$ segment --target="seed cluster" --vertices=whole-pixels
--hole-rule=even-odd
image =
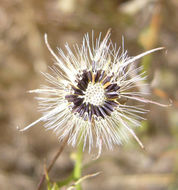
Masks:
[[[115,83],[111,83],[112,76],[107,76],[104,70],[99,70],[94,73],[92,71],[88,71],[84,70],[81,76],[77,81],[77,85],[76,86],[72,86],[73,92],[72,94],[64,96],[67,101],[72,104],[72,112],[77,113],[85,120],[89,119],[89,121],[91,121],[93,117],[93,116],[105,118],[106,116],[110,116],[111,114],[114,110],[114,108],[118,106],[118,104],[116,100],[118,98],[119,92],[117,91],[121,88]]]
[[[99,106],[100,105],[102,104],[105,98],[105,96],[104,92],[105,92],[102,84],[101,83],[97,83],[93,84],[91,81],[88,85],[87,89],[86,90],[84,98],[84,102]]]

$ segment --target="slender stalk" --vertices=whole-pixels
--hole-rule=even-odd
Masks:
[[[77,180],[81,178],[82,172],[82,164],[83,150],[83,143],[80,143],[78,147],[78,149],[76,153],[76,157],[74,169],[74,179]],[[80,184],[77,184],[76,186],[76,190],[80,190],[82,189]]]
[[[56,161],[62,152],[63,151],[68,139],[68,137],[65,139],[64,140],[58,150],[56,154],[52,160],[47,168],[47,170],[45,170],[49,173],[53,166]],[[45,174],[43,174],[37,187],[37,190],[40,190],[44,181],[45,181]]]

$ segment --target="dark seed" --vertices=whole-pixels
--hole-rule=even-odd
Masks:
[[[90,122],[92,118],[92,112],[93,111],[89,110],[89,116],[88,114],[89,117]]]
[[[110,110],[111,111],[113,111],[114,110],[112,105],[106,102],[104,102],[103,107],[104,107]]]
[[[79,97],[76,95],[66,95],[65,98],[66,99],[70,102],[72,102]]]
[[[101,74],[101,70],[98,70],[95,77],[95,82],[99,82],[98,81]]]
[[[80,95],[84,95],[83,91],[79,89],[75,89],[74,92],[74,94]]]
[[[94,112],[94,114],[98,117],[101,115],[97,107],[98,106],[93,106]]]
[[[115,83],[114,84],[110,84],[110,85],[106,87],[106,91],[109,92],[107,91],[112,91],[116,89],[114,88],[118,85]]]
[[[78,112],[79,113],[82,108],[82,105],[79,106],[75,105],[72,107],[72,112]]]
[[[116,91],[120,89],[120,85],[119,87],[118,85],[114,87],[115,92]]]
[[[83,117],[84,114],[86,109],[86,104],[84,104],[86,103],[82,104],[82,109],[81,109],[79,114],[81,118],[82,117]]]
[[[86,108],[86,112],[89,113],[89,104],[87,102]]]
[[[111,110],[109,109],[105,106],[100,106],[100,109],[103,110],[104,113],[109,116],[111,115]]]
[[[88,78],[81,78],[83,79],[79,82],[82,82],[83,86],[84,84],[85,90],[87,88],[88,84]]]
[[[85,91],[87,87],[85,83],[83,83],[85,82],[81,80],[79,81],[78,82],[77,87],[84,91]]]
[[[83,70],[82,76],[85,77],[87,77],[87,70]]]
[[[112,109],[110,109],[106,106],[103,105],[102,108],[104,109],[108,116],[109,115],[110,116],[112,111],[114,111],[113,106]]]
[[[105,116],[107,116],[107,115],[104,110],[100,105],[98,108],[100,112],[102,118],[103,118],[104,120]]]
[[[83,95],[84,95],[84,94],[81,89],[79,89],[74,86],[72,86],[73,91],[74,89],[74,94]]]
[[[84,80],[87,85],[88,83],[88,81],[87,72],[88,71],[84,70],[82,76],[82,80]]]
[[[76,110],[79,106],[75,105],[73,105],[72,108],[72,112],[75,112]]]
[[[79,90],[75,90],[74,93],[75,94],[80,95],[84,95],[84,94],[81,90],[77,89]]]
[[[85,98],[77,98],[75,99],[74,99],[73,103],[78,106],[82,104],[84,99]]]
[[[86,122],[87,118],[87,114],[84,114],[83,120],[84,119]]]
[[[107,76],[109,77],[106,77],[102,83],[103,85],[110,81],[111,80],[111,76]]]
[[[88,81],[92,81],[92,75],[90,71],[88,71],[87,74]]]
[[[117,107],[118,105],[115,101],[109,100],[108,100],[104,102],[108,105],[112,105],[113,107]]]
[[[73,91],[74,90],[78,90],[79,89],[74,86],[72,86]]]
[[[105,71],[102,71],[98,80],[100,83],[101,81],[104,77]]]
[[[91,114],[94,115],[95,113],[94,107],[92,103],[91,105]]]
[[[104,118],[104,114],[99,110],[98,106],[94,106],[95,115],[98,117],[101,116],[103,118]]]
[[[110,99],[114,98],[117,98],[118,97],[118,93],[116,92],[106,92],[105,95],[107,98],[112,98]]]
[[[78,112],[80,115],[81,110],[83,110],[83,106],[84,107],[82,103],[80,106],[78,106],[74,105],[72,108],[72,112]]]

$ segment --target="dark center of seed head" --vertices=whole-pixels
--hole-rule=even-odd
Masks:
[[[69,102],[73,103],[72,110],[72,112],[77,113],[85,120],[89,119],[90,122],[92,118],[95,114],[95,116],[104,118],[111,115],[111,112],[113,112],[115,107],[118,105],[115,99],[118,98],[118,91],[120,87],[115,83],[110,83],[111,77],[112,76],[106,76],[105,71],[99,69],[96,73],[92,73],[92,71],[88,71],[84,70],[82,75],[81,76],[80,80],[76,80],[78,81],[76,87],[73,86],[72,88],[74,92],[70,95],[65,96],[65,99]],[[108,85],[105,84],[107,83]]]

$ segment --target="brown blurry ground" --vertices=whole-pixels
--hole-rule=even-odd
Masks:
[[[93,161],[83,171],[83,176],[99,171],[103,172],[98,176],[83,182],[83,189],[88,190],[96,189],[107,190],[178,190],[178,163],[178,101],[178,81],[177,77],[178,73],[178,0],[163,1],[153,0],[132,0],[128,1],[120,0],[56,0],[52,1],[48,0],[0,0],[0,190],[30,190],[35,189],[41,175],[45,161],[49,162],[57,150],[59,145],[56,135],[49,131],[45,132],[41,124],[21,134],[17,129],[17,126],[23,127],[38,118],[40,115],[37,110],[37,103],[34,99],[34,95],[26,93],[28,90],[38,88],[42,81],[44,80],[39,71],[47,71],[48,67],[53,63],[52,57],[45,46],[43,38],[45,32],[47,34],[51,45],[54,49],[58,46],[63,48],[66,41],[70,44],[76,43],[81,43],[83,34],[94,30],[97,35],[100,31],[106,34],[107,28],[112,28],[112,39],[120,45],[123,34],[125,38],[125,48],[128,49],[129,55],[135,55],[144,51],[149,48],[163,46],[167,48],[167,53],[163,52],[158,52],[154,54],[148,68],[148,79],[152,86],[152,99],[162,102],[167,103],[170,97],[173,101],[173,106],[168,108],[162,108],[152,105],[149,106],[150,112],[147,116],[148,121],[143,123],[143,127],[138,129],[137,133],[147,149],[143,151],[134,141],[122,147],[116,147],[113,152],[105,151],[99,160]],[[73,168],[73,164],[70,158],[70,153],[74,150],[68,146],[55,165],[50,175],[52,180],[59,180],[69,175]],[[87,160],[88,155],[86,151],[84,159],[84,163],[91,162],[92,156]]]

